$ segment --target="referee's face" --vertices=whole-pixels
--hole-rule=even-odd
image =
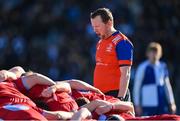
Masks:
[[[94,30],[97,35],[102,39],[104,38],[105,34],[106,34],[108,29],[108,25],[103,22],[101,17],[99,16],[94,17],[96,18],[91,19],[91,23]]]

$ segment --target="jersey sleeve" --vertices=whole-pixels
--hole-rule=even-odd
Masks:
[[[117,43],[116,48],[117,57],[119,62],[119,65],[122,66],[131,66],[132,65],[133,57],[133,50],[134,48],[131,42],[127,40],[121,40],[121,41]]]
[[[28,91],[28,97],[30,97],[32,99],[39,99],[40,95],[41,95],[42,91],[48,87],[47,85],[40,85],[38,84],[34,86]]]
[[[20,78],[16,80],[14,80],[14,84],[15,82],[17,89],[18,87],[18,90],[24,94],[28,93],[27,92],[27,90],[23,83],[21,78]]]
[[[36,106],[32,108],[38,112],[43,115],[43,111],[44,113],[43,109]]]
[[[166,63],[163,63],[164,65],[165,77],[165,78],[168,77],[169,79],[169,73]]]

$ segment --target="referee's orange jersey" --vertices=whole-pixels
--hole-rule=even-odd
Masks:
[[[100,89],[103,93],[113,90],[119,90],[120,82],[120,78],[121,74],[120,70],[120,66],[130,66],[132,65],[133,53],[133,46],[131,42],[129,41],[127,37],[118,31],[114,33],[109,37],[105,39],[99,41],[96,48],[96,65],[94,73],[94,85],[95,87]]]

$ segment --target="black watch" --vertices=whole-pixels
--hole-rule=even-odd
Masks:
[[[122,101],[124,101],[126,99],[123,97],[117,97]]]

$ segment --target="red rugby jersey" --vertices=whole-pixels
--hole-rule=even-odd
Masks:
[[[120,79],[121,73],[119,67],[122,66],[130,66],[132,65],[133,55],[133,46],[131,42],[129,41],[127,37],[118,31],[117,31],[109,37],[103,40],[100,40],[97,45],[96,52],[96,65],[94,73],[94,86],[99,89],[103,92],[107,92],[111,90],[119,90]]]

